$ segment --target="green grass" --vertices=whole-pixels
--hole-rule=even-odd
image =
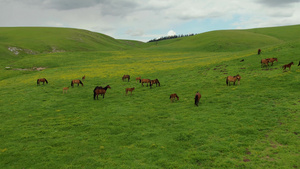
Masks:
[[[65,52],[49,53],[43,45],[35,46],[27,42],[16,42],[16,34],[4,33],[12,39],[0,40],[1,58],[8,58],[1,61],[0,98],[1,111],[0,116],[0,168],[256,168],[299,168],[299,110],[300,106],[299,77],[300,68],[296,64],[300,60],[298,56],[300,44],[299,31],[294,32],[295,36],[290,36],[287,30],[299,30],[299,26],[238,31],[216,31],[185,38],[144,44],[139,42],[109,39],[106,50],[101,50],[103,44],[99,43],[99,47],[86,44],[87,48],[76,49],[76,44],[67,40],[42,38],[31,35],[33,39],[42,40],[49,44],[64,47]],[[10,54],[2,44],[9,44],[40,52],[35,55],[22,53],[18,55]],[[161,87],[143,87],[134,81],[137,76],[160,80]],[[93,89],[97,86],[104,86],[108,84],[112,87],[106,91],[105,99],[93,100]],[[80,78],[85,75],[84,86],[70,88],[67,94],[62,94],[62,88],[70,86],[71,80]],[[225,79],[227,75],[242,75],[241,84],[236,86],[226,86]],[[277,57],[279,61],[269,68],[260,68],[260,60],[267,57]],[[23,71],[3,69],[8,65],[17,68],[48,67],[42,71]],[[199,107],[194,106],[193,97],[198,90],[202,95]],[[280,66],[294,60],[291,71],[282,71]],[[46,77],[50,84],[36,86],[36,79]],[[171,104],[168,96],[173,93],[177,93],[180,99]],[[126,87],[136,87],[132,95],[125,96]],[[123,82],[121,79],[124,74],[131,74],[131,82]],[[37,28],[42,32],[61,31],[48,28]],[[255,54],[260,47],[264,52],[260,55]],[[62,29],[70,34],[75,30]],[[9,32],[16,28],[4,28]],[[76,30],[81,34],[86,31]],[[20,36],[26,36],[17,31]],[[67,36],[65,32],[62,36]],[[68,45],[63,44],[68,41]]]

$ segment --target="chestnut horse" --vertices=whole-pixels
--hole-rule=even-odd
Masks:
[[[230,82],[234,82],[233,83],[234,86],[237,79],[238,81],[238,85],[240,82],[241,77],[238,73],[236,76],[227,76],[226,81],[227,87],[229,85],[230,87]]]
[[[264,59],[262,59],[261,62],[261,66],[262,68],[264,63],[268,68],[269,65],[268,64],[270,61],[270,59],[268,58]]]
[[[43,81],[43,86],[45,82],[48,84],[48,81],[44,78],[40,78],[42,79],[37,79],[37,85],[39,85],[41,81],[42,83]]]
[[[260,55],[261,51],[261,49],[258,49],[258,55]]]
[[[156,84],[156,88],[158,83],[160,87],[160,83],[158,79],[154,79],[156,80],[151,80],[150,84],[151,82],[151,86],[154,84]]]
[[[269,61],[271,64],[272,62],[271,66],[273,66],[273,63],[275,61],[279,62],[278,61],[278,59],[276,58],[270,58]]]
[[[96,96],[97,96],[97,100],[98,100],[98,96],[99,94],[103,96],[103,99],[106,92],[106,91],[109,87],[111,90],[111,88],[108,84],[107,86],[103,88],[100,86],[101,87],[97,86],[95,87],[94,92],[94,101]]]
[[[78,84],[78,87],[80,83],[83,87],[83,84],[81,80],[77,79],[76,80],[72,80],[71,82],[71,86],[74,87],[74,83]]]
[[[179,98],[177,94],[175,93],[173,94],[171,94],[170,97],[171,102],[175,102],[174,101],[176,97],[178,101],[179,99]]]
[[[140,81],[141,80],[141,76],[140,76],[136,78],[136,82]]]
[[[128,83],[130,79],[130,75],[124,75],[122,78],[123,82],[125,79],[128,79]]]
[[[132,96],[132,91],[136,88],[132,87],[134,88],[126,88],[125,92],[126,90],[126,94],[127,96],[129,90],[131,93]]]
[[[64,87],[63,89],[63,93],[67,92],[66,93],[67,93],[68,89],[70,88],[68,87]]]
[[[292,61],[291,63],[287,64],[283,66],[282,65],[283,70],[286,70],[287,66],[288,67],[290,71],[291,67],[291,65],[295,65],[294,64]]]
[[[147,88],[148,86],[148,82],[150,85],[150,89],[152,85],[151,84],[151,80],[149,79],[140,79],[140,84],[141,82],[142,86],[144,86],[143,83],[147,83]]]
[[[200,102],[201,94],[198,92],[197,92],[194,98],[195,100],[195,105],[198,106],[199,100]]]

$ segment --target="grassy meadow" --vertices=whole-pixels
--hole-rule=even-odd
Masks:
[[[55,28],[0,28],[0,91],[1,95],[0,102],[0,168],[157,168],[251,168],[255,169],[276,168],[299,168],[300,126],[299,112],[300,106],[300,66],[297,66],[300,59],[300,25],[291,26],[243,30],[212,31],[194,36],[168,40],[155,43],[147,43],[125,40],[117,40],[102,34],[77,29]],[[134,79],[138,77],[160,80],[161,86],[144,87]],[[93,99],[93,89],[97,86],[110,85],[104,99],[99,96],[99,100]],[[242,78],[239,85],[226,86],[226,77],[239,74]],[[273,66],[261,68],[260,59],[278,57]],[[71,86],[72,79],[80,79],[85,75],[84,86]],[[198,107],[194,105],[194,96],[198,90],[202,96]],[[36,85],[37,78],[46,78],[49,84]],[[171,103],[169,96],[176,92],[180,100]],[[293,61],[291,70],[283,71],[280,67]],[[125,88],[136,87],[132,94],[125,95]],[[130,82],[122,81],[123,74],[131,75]],[[45,68],[41,71],[32,70],[33,66]],[[13,47],[21,53],[16,54],[8,49]],[[63,94],[62,87],[70,87],[67,93]],[[262,48],[262,55],[257,55],[257,48]]]

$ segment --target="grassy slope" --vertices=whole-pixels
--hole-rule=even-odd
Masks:
[[[290,35],[288,30],[296,30],[300,26],[234,31],[211,32],[187,38],[159,42],[158,44],[141,44],[133,42],[139,48],[123,51],[118,50],[82,52],[47,53],[36,55],[27,55],[20,60],[14,60],[13,65],[22,67],[43,66],[50,68],[39,72],[20,72],[15,74],[13,70],[5,70],[5,79],[0,80],[1,94],[0,104],[1,106],[0,143],[1,168],[155,168],[232,168],[236,167],[249,168],[289,168],[298,167],[299,147],[299,74],[300,70],[296,65],[292,66],[292,71],[286,72],[280,71],[280,66],[292,60],[296,62],[295,54],[299,53],[299,38]],[[108,90],[105,99],[94,101],[92,97],[92,91],[95,86],[109,84],[113,88]],[[138,76],[152,79],[157,78],[161,81],[161,87],[146,88],[133,81]],[[69,86],[72,79],[79,78],[85,74],[87,78],[83,87],[75,87],[70,89],[68,94],[62,95],[62,87]],[[260,68],[260,58],[277,56],[279,60],[271,69]],[[238,74],[242,76],[241,86],[225,86],[225,76]],[[199,108],[193,105],[193,96],[198,89],[202,95]],[[36,86],[36,78],[45,77],[50,81],[48,85]],[[178,102],[170,103],[168,96],[175,92],[181,97]],[[131,96],[125,96],[125,87],[137,87]],[[121,82],[122,74],[130,74],[132,78],[131,82]],[[256,53],[257,48],[263,48],[263,53],[259,57]],[[245,62],[238,62],[243,58]]]

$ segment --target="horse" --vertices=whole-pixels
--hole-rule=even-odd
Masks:
[[[70,88],[68,87],[64,87],[63,89],[63,93],[67,92],[66,93],[68,92],[66,91]]]
[[[299,67],[300,64],[300,60],[298,65]]]
[[[97,100],[98,100],[98,96],[99,94],[103,96],[103,99],[106,92],[106,91],[109,87],[110,89],[112,88],[108,85],[105,87],[104,88],[100,86],[101,87],[97,86],[95,87],[94,92],[94,101],[96,96],[97,96]]]
[[[148,86],[148,82],[150,85],[150,89],[152,85],[151,84],[151,80],[149,79],[140,79],[140,84],[141,82],[142,86],[144,86],[143,83],[147,83],[147,88]]]
[[[44,78],[40,78],[42,79],[37,79],[37,85],[39,85],[41,81],[42,83],[43,81],[43,86],[45,82],[48,84],[48,81]]]
[[[261,51],[261,49],[258,49],[258,55],[260,55]]]
[[[272,62],[271,66],[273,66],[273,63],[275,61],[279,62],[278,61],[278,59],[276,58],[270,58],[269,61],[271,64]]]
[[[132,87],[134,88],[126,88],[125,92],[126,90],[126,94],[127,96],[129,90],[131,93],[132,96],[132,91],[136,88]]]
[[[125,79],[128,79],[128,83],[130,79],[130,75],[124,75],[122,78],[123,82]]]
[[[160,83],[158,79],[154,79],[156,80],[151,80],[150,85],[151,83],[151,87],[153,84],[156,84],[156,88],[158,83],[160,87]]]
[[[264,59],[262,59],[261,62],[261,66],[262,68],[264,63],[268,68],[269,65],[268,64],[270,61],[270,59],[268,58]]]
[[[141,80],[141,76],[140,76],[136,78],[136,82],[140,81]]]
[[[86,80],[85,79],[85,74],[82,78],[82,81]]]
[[[230,82],[234,82],[233,83],[234,86],[237,79],[238,80],[238,84],[239,84],[241,77],[238,73],[236,76],[227,76],[226,81],[227,87],[229,85],[230,87]]]
[[[287,70],[286,69],[288,66],[290,71],[291,68],[291,65],[295,65],[294,64],[292,61],[291,63],[287,64],[283,66],[282,65],[283,70]]]
[[[81,80],[77,79],[76,80],[72,80],[71,82],[71,86],[74,87],[74,83],[78,84],[78,87],[80,83],[83,87],[84,86]]]
[[[197,92],[194,98],[195,100],[195,105],[198,106],[199,100],[200,102],[201,94],[198,92]]]
[[[175,93],[173,94],[171,94],[170,97],[171,102],[175,102],[174,101],[176,97],[178,101],[179,99],[179,98],[177,94]]]

